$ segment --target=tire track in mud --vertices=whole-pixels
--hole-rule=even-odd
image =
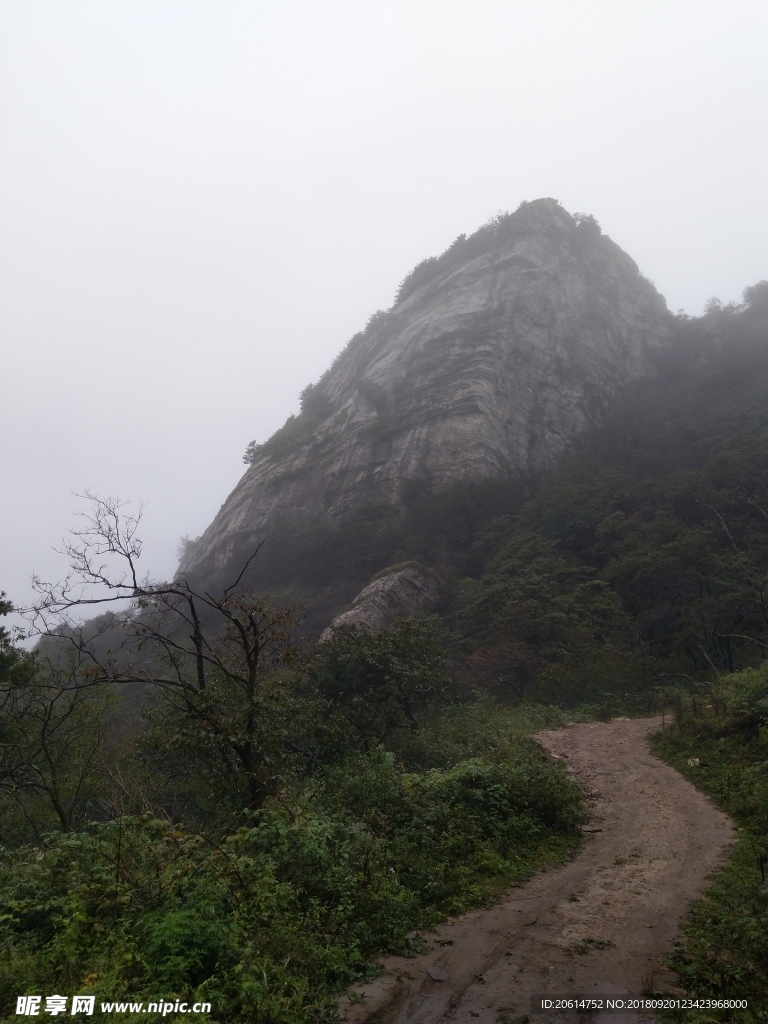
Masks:
[[[427,937],[433,947],[416,958],[390,957],[381,960],[382,975],[362,986],[340,1000],[339,1011],[344,1024],[519,1024],[530,1013],[531,995],[640,994],[648,984],[673,992],[676,980],[660,963],[671,948],[687,906],[704,890],[708,877],[721,862],[734,831],[729,818],[676,771],[649,753],[647,736],[661,726],[661,719],[618,719],[610,723],[589,723],[542,733],[537,738],[552,755],[563,760],[593,795],[587,843],[571,863],[539,873],[492,908],[475,911],[444,923]],[[553,1020],[575,1023],[577,1015],[537,1015],[531,1019],[537,1024]],[[637,1022],[642,1018],[603,1013],[594,1019],[603,1024],[624,1020]]]

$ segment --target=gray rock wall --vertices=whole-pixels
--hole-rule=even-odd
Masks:
[[[596,421],[628,382],[648,372],[650,354],[670,338],[670,317],[663,299],[640,274],[635,263],[591,222],[579,223],[554,200],[544,199],[527,204],[492,228],[486,228],[424,271],[400,303],[373,319],[365,333],[357,336],[313,390],[306,412],[292,420],[256,453],[255,460],[179,569],[185,573],[205,563],[216,569],[226,565],[238,540],[254,536],[274,516],[339,515],[366,500],[399,501],[405,482],[428,475],[434,487],[550,465],[579,430]]]
[[[362,590],[352,602],[352,607],[336,616],[329,627],[321,634],[320,641],[330,640],[334,629],[343,626],[352,626],[371,631],[388,628],[398,617],[411,617],[430,612],[435,608],[439,597],[439,581],[433,572],[414,563],[385,570]]]

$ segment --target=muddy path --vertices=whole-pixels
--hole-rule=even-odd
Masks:
[[[659,718],[579,725],[539,734],[540,741],[553,755],[563,759],[591,792],[592,812],[586,844],[571,863],[538,874],[491,909],[475,911],[441,925],[425,937],[431,948],[416,958],[388,957],[380,961],[385,973],[340,1000],[340,1018],[347,1024],[469,1024],[473,1021],[518,1024],[529,1014],[532,995],[640,994],[651,982],[655,990],[675,991],[675,979],[659,963],[671,948],[687,905],[705,888],[708,876],[721,861],[732,836],[731,821],[681,775],[649,753],[646,738],[662,724]],[[576,1015],[531,1016],[532,1024],[543,1024],[549,1019],[574,1023]],[[594,1019],[606,1024],[618,1018],[602,1014]]]

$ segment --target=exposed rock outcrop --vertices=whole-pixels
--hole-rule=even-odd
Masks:
[[[427,478],[435,489],[454,483],[549,466],[577,432],[600,419],[606,407],[628,382],[648,372],[650,355],[671,336],[670,317],[663,300],[630,258],[604,234],[592,218],[574,218],[553,199],[540,199],[490,223],[468,238],[461,236],[441,258],[425,261],[404,282],[395,306],[374,316],[363,333],[356,335],[317,384],[304,392],[302,411],[262,445],[251,445],[252,464],[204,534],[187,552],[179,571],[218,570],[227,564],[240,543],[255,537],[275,517],[338,516],[368,500],[399,502],[410,481]]]
[[[334,629],[340,626],[353,626],[373,631],[386,628],[398,617],[410,617],[432,611],[436,606],[439,596],[439,585],[437,577],[428,569],[415,563],[408,563],[402,566],[395,566],[383,571],[355,597],[350,609],[336,616],[320,638],[321,642],[331,639]]]

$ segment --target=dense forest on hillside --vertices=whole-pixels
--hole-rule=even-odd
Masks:
[[[54,632],[30,655],[0,629],[0,999],[6,1007],[20,994],[58,991],[148,1001],[212,1002],[214,1020],[288,1024],[324,1020],[340,987],[363,975],[377,952],[417,947],[419,927],[477,904],[577,848],[586,811],[581,788],[527,736],[532,731],[578,718],[673,707],[679,729],[660,752],[681,765],[694,742],[707,751],[700,780],[750,828],[748,885],[737,872],[721,900],[744,909],[742,947],[756,979],[766,942],[757,867],[765,858],[758,790],[764,783],[768,545],[768,282],[746,290],[744,305],[711,304],[702,318],[677,317],[675,342],[658,356],[653,376],[633,386],[602,425],[581,437],[556,468],[539,476],[489,480],[436,492],[428,479],[412,480],[401,507],[369,506],[344,519],[276,523],[253,558],[253,544],[233,556],[241,576],[144,584],[137,568],[139,523],[113,502],[99,501],[68,552],[80,578],[134,602],[129,612],[109,612],[81,627],[65,613],[78,610],[79,591],[41,586],[40,627]],[[443,581],[437,614],[372,634],[341,628],[323,645],[316,634],[378,571],[409,559],[429,565]],[[689,924],[689,945],[676,953],[678,970],[701,986],[711,956],[699,917]],[[723,990],[738,980],[739,965],[720,963]],[[120,696],[130,691],[145,702],[140,719]],[[716,897],[704,915],[725,912]]]
[[[751,1013],[747,1019],[764,1021],[768,1004],[768,890],[765,879],[768,850],[768,676],[765,665],[759,670],[750,669],[720,678],[705,691],[678,697],[675,707],[675,727],[656,734],[651,749],[706,792],[733,817],[738,827],[737,840],[730,860],[701,900],[695,904],[684,922],[682,939],[677,943],[669,961],[688,991],[732,996],[749,992]],[[667,1013],[663,1019],[701,1024],[712,1019],[711,1011],[702,1010],[686,1013]]]
[[[561,701],[610,700],[619,680],[625,694],[666,682],[683,684],[761,662],[768,637],[768,615],[764,601],[768,528],[768,283],[746,289],[744,305],[711,303],[703,318],[677,317],[675,341],[657,357],[654,375],[633,386],[601,426],[581,436],[555,470],[538,476],[488,480],[434,492],[428,479],[411,480],[401,508],[370,505],[338,522],[325,518],[274,523],[246,579],[251,586],[308,607],[303,632],[312,636],[384,566],[414,559],[438,570],[446,583],[439,615],[450,630],[460,671],[502,695]]]
[[[219,637],[203,629],[202,677],[195,657],[179,656],[180,632],[146,633],[138,672],[155,684],[141,731],[120,743],[120,702],[104,679],[132,678],[125,657],[96,666],[68,651],[62,657],[27,656],[0,632],[2,723],[0,754],[0,899],[0,1001],[10,1009],[18,997],[52,991],[144,1004],[145,1019],[158,1021],[180,1004],[205,1009],[206,1019],[281,1024],[331,1020],[334,992],[364,975],[377,952],[418,950],[419,928],[492,899],[500,891],[577,848],[585,810],[579,786],[525,734],[566,720],[556,708],[500,708],[489,701],[457,702],[439,628],[432,622],[403,621],[393,630],[371,635],[348,631],[319,649],[299,650],[290,637],[291,616],[242,595],[221,603],[232,627]],[[127,1002],[109,1016],[129,1020],[132,1011]],[[165,610],[180,610],[173,594]]]

